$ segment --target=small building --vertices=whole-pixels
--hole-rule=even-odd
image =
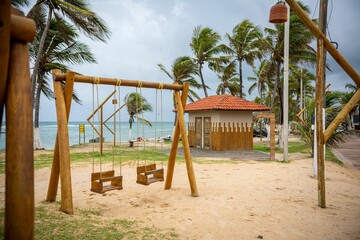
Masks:
[[[269,107],[249,101],[230,95],[216,95],[207,97],[186,105],[185,112],[189,114],[188,132],[189,146],[194,147],[215,150],[219,151],[224,150],[252,150],[253,146],[253,111],[270,111]]]

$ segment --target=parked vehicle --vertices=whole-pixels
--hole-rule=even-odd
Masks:
[[[267,137],[267,133],[266,130],[262,130],[260,135],[260,130],[254,129],[253,130],[253,137],[258,137],[262,136],[263,137]]]

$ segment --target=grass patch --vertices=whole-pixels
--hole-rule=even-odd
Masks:
[[[288,152],[291,153],[310,153],[311,151],[311,147],[310,147],[303,142],[289,142],[288,145]],[[264,152],[270,152],[270,144],[267,142],[256,142],[258,143],[254,143],[253,149],[256,150]],[[283,153],[283,149],[282,151],[279,147],[276,147],[275,150],[276,153]]]
[[[93,210],[75,210],[75,215],[68,215],[59,211],[59,203],[47,203],[43,202],[35,209],[35,239],[75,239],[79,240],[86,239],[179,239],[178,235],[175,233],[174,229],[158,229],[154,227],[143,227],[137,222],[124,219],[108,218],[101,216],[100,212]],[[1,220],[0,231],[0,235],[3,239],[4,233],[4,209],[0,209],[0,216]]]

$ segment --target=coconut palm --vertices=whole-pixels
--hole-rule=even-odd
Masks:
[[[248,77],[248,80],[254,82],[249,88],[248,92],[250,95],[253,91],[253,90],[257,88],[259,96],[260,96],[260,103],[263,105],[265,100],[263,95],[266,90],[269,89],[269,81],[267,73],[268,73],[269,62],[265,60],[262,60],[259,67],[257,70],[254,66],[253,69],[253,73],[254,73],[256,77]]]
[[[281,71],[283,63],[284,43],[284,24],[275,24],[275,29],[265,28],[265,32],[267,35],[265,39],[270,55],[270,67],[274,72],[274,90],[272,94],[272,105],[276,104],[274,99],[278,99],[279,109],[279,121],[281,125],[283,120],[282,115],[283,104],[281,79],[282,77]],[[316,59],[315,50],[310,45],[314,37],[312,34],[301,21],[297,15],[292,12],[290,14],[289,52],[289,64],[295,65],[298,63],[315,63]],[[300,5],[305,12],[309,13],[309,8],[300,2],[299,3]]]
[[[50,25],[49,31],[44,43],[45,50],[40,59],[37,81],[38,81],[36,90],[35,88],[34,111],[35,111],[34,118],[34,139],[35,143],[34,145],[35,149],[39,149],[43,148],[40,137],[39,130],[39,115],[41,92],[49,99],[53,99],[53,92],[50,87],[49,78],[53,69],[59,69],[66,72],[67,67],[64,65],[69,63],[73,64],[92,63],[96,62],[88,46],[82,43],[77,41],[78,34],[75,28],[62,20],[58,21],[53,18]],[[30,57],[35,60],[39,39],[39,35],[37,35],[30,47]],[[80,101],[74,91],[73,96],[74,101],[80,104]],[[66,28],[66,35],[61,34],[59,31],[59,25],[64,31]]]
[[[314,140],[313,131],[311,127],[312,123],[312,118],[315,113],[315,100],[312,98],[307,101],[306,108],[308,113],[304,119],[306,124],[304,124],[297,122],[292,123],[297,126],[297,128],[300,132],[302,138],[308,146],[313,146]],[[335,118],[338,114],[341,111],[342,107],[339,102],[340,97],[342,93],[338,91],[328,92],[325,96],[326,107],[325,112],[326,110],[326,118],[325,127],[327,128],[330,124]],[[337,131],[332,134],[328,140],[326,144],[328,147],[337,148],[339,144],[345,141],[348,136],[353,134],[356,132],[349,130],[344,130],[342,131]],[[346,125],[346,119],[341,123]]]
[[[41,56],[45,50],[44,46],[49,29],[50,29],[51,21],[54,17],[59,22],[63,19],[70,21],[73,25],[87,36],[95,40],[105,41],[111,33],[103,21],[96,13],[91,10],[89,5],[86,0],[73,0],[69,1],[55,0],[37,0],[34,6],[30,10],[27,17],[33,18],[37,25],[37,34],[42,35],[38,43],[36,58],[31,77],[33,95],[37,84],[36,78],[38,74]],[[20,6],[29,5],[30,1],[24,0],[13,0],[13,5]],[[59,32],[65,35],[66,29],[59,28]]]
[[[239,85],[237,84],[239,80],[236,70],[234,62],[232,62],[225,67],[220,70],[220,74],[218,74],[218,78],[219,78],[221,82],[218,86],[216,92],[217,95],[222,94],[230,93],[231,95],[235,96],[238,94],[239,90]]]
[[[220,35],[209,27],[204,27],[198,26],[193,29],[193,34],[190,46],[195,56],[194,59],[198,68],[198,71],[203,89],[206,98],[208,96],[207,89],[203,76],[202,71],[203,66],[207,61],[210,68],[216,70],[220,62],[226,60],[215,56],[221,52],[221,48],[218,44],[221,39]]]
[[[238,66],[239,82],[239,95],[242,99],[243,95],[243,68],[242,64],[244,61],[251,66],[254,67],[254,61],[257,59],[261,59],[264,53],[263,48],[262,32],[260,27],[255,26],[249,21],[251,20],[246,19],[234,27],[231,35],[226,32],[226,37],[229,41],[229,45],[221,45],[225,48],[223,51],[230,55],[231,62],[236,62]]]
[[[149,126],[152,126],[150,122],[144,118],[140,117],[141,114],[142,116],[144,112],[152,111],[152,107],[145,97],[143,97],[140,93],[134,92],[130,93],[128,93],[124,98],[125,105],[127,109],[127,111],[129,115],[129,140],[132,140],[132,126],[135,121],[135,117],[137,121],[137,122],[141,122]]]
[[[159,68],[171,79],[172,83],[181,85],[186,82],[189,83],[190,87],[189,89],[188,100],[192,102],[196,99],[201,99],[198,95],[193,89],[197,89],[201,88],[201,84],[198,83],[194,77],[194,75],[197,75],[197,70],[196,65],[193,61],[189,56],[181,56],[177,58],[176,58],[173,63],[171,67],[171,71],[166,70],[166,69],[163,64],[158,64]],[[174,96],[173,98],[173,102],[174,110],[176,107],[176,102]],[[177,117],[177,112],[175,112],[174,121],[174,125],[175,125]]]
[[[171,71],[166,70],[166,69],[163,64],[158,64],[159,68],[171,79],[172,83],[176,84],[176,83],[181,85],[186,82],[189,83],[190,86],[188,98],[192,103],[195,99],[201,99],[198,95],[192,88],[198,89],[201,88],[201,84],[199,84],[193,76],[198,74],[195,64],[189,56],[182,56],[177,58],[176,58],[171,66]]]

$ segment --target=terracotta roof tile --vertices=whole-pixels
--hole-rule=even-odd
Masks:
[[[185,108],[185,112],[197,111],[208,110],[216,110],[239,111],[269,111],[270,109],[269,107],[234,96],[226,94],[227,95],[219,95],[211,96],[204,98],[192,103],[189,103]]]

